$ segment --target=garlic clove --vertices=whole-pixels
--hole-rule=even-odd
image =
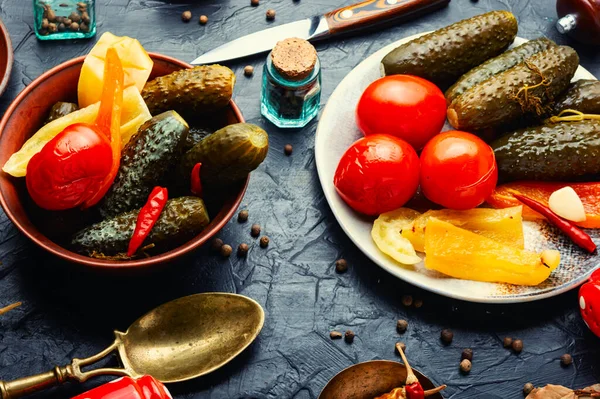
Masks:
[[[572,187],[566,186],[552,193],[549,198],[549,208],[558,215],[565,219],[575,222],[582,222],[586,220],[586,214],[581,200]]]

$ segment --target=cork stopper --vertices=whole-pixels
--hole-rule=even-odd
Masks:
[[[317,59],[317,53],[314,47],[306,40],[298,38],[288,38],[276,44],[271,54],[272,63],[277,72],[285,78],[289,80],[297,81],[302,80],[309,76],[313,72]]]

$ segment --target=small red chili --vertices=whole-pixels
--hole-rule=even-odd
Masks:
[[[407,376],[405,386],[406,399],[425,399],[425,393],[423,388],[417,378],[408,362],[400,343],[396,344],[396,348],[399,353],[400,354],[406,368]]]
[[[596,336],[600,337],[600,269],[597,269],[591,276],[589,281],[582,285],[579,291],[579,306],[582,317],[585,323]]]
[[[532,199],[513,192],[512,195],[518,200],[543,216],[552,224],[562,231],[577,245],[589,252],[592,253],[596,250],[596,244],[592,241],[591,237],[582,230],[572,223],[562,218],[555,213],[548,207]]]
[[[148,236],[159,217],[168,199],[168,192],[166,188],[160,187],[155,187],[149,196],[146,204],[141,209],[138,215],[135,229],[129,244],[127,255],[130,257],[134,255]]]
[[[202,163],[197,163],[193,168],[191,174],[191,192],[195,195],[199,197],[202,197],[203,192],[201,178],[201,174],[200,176]]]

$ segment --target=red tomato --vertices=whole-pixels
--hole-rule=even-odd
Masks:
[[[450,209],[471,209],[483,203],[493,192],[498,180],[498,172],[493,149],[482,140],[473,134],[459,131],[449,131],[438,135],[428,142],[421,154],[421,187],[424,194],[431,201]]]
[[[356,109],[356,119],[358,127],[365,135],[378,134],[388,134],[396,136],[408,142],[417,150],[421,149],[431,138],[440,132],[446,119],[446,100],[441,90],[434,84],[424,79],[409,75],[393,75],[381,78],[370,84],[361,96]]]
[[[372,135],[356,141],[343,155],[338,165],[334,178],[334,184],[338,193],[350,207],[359,212],[369,215],[376,215],[402,207],[409,200],[413,197],[417,189],[419,181],[419,159],[414,149],[406,142],[393,136],[381,135]]]
[[[37,205],[47,210],[63,210],[73,208],[79,205],[96,193],[111,169],[112,163],[112,147],[105,134],[93,125],[78,123],[69,126],[46,144],[40,152],[32,157],[27,167],[26,184],[30,195]]]

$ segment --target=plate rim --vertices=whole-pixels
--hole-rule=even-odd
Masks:
[[[391,49],[433,31],[425,31],[405,37],[382,47],[372,53],[352,68],[336,86],[328,100],[319,119],[315,135],[315,162],[320,184],[329,207],[339,225],[346,235],[361,252],[372,262],[380,268],[398,279],[425,290],[445,297],[473,303],[496,304],[508,304],[532,302],[557,296],[576,288],[586,281],[595,269],[595,267],[575,279],[556,287],[549,288],[536,293],[509,295],[470,296],[442,290],[436,287],[431,287],[420,281],[416,281],[378,261],[349,231],[337,208],[332,205],[332,200],[325,187],[333,183],[325,180],[321,154],[324,149],[318,145],[320,136],[324,136],[322,121],[331,111],[332,107],[331,100],[339,89],[349,78],[352,72],[364,63],[385,49]],[[579,64],[584,72],[597,79],[591,72]],[[532,40],[517,36],[514,40],[527,41]],[[396,269],[401,271],[401,265]]]

